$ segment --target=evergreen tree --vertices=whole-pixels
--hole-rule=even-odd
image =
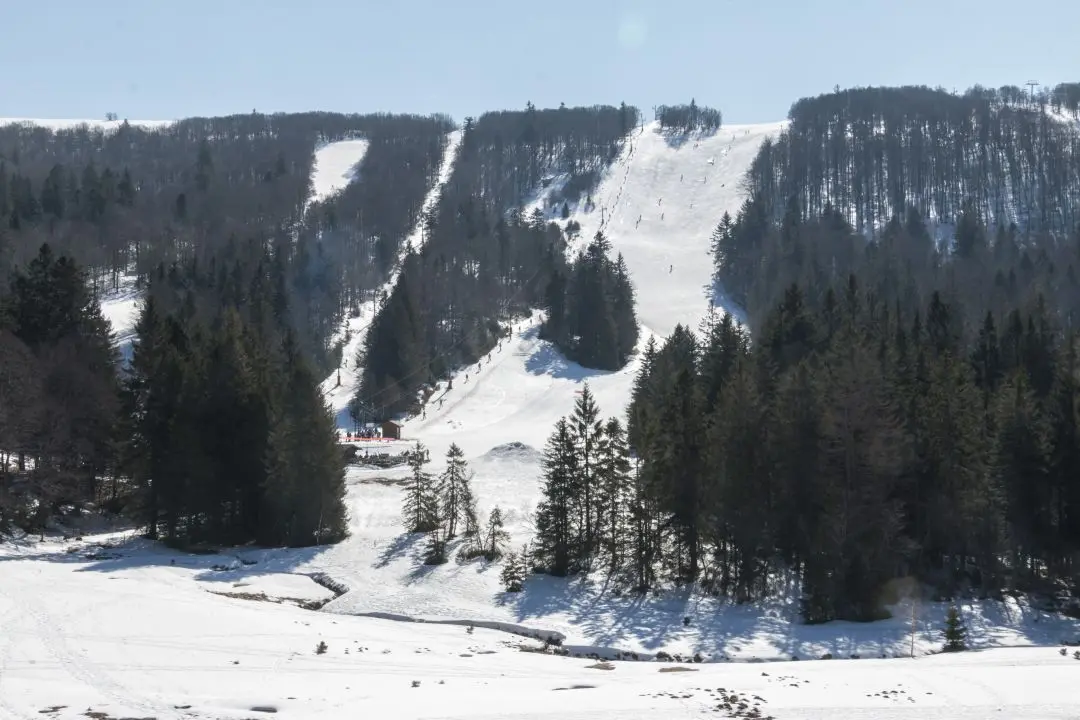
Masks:
[[[629,451],[626,445],[625,431],[617,418],[612,418],[607,421],[599,438],[595,471],[597,482],[597,534],[599,549],[606,557],[608,572],[613,575],[622,568],[627,556],[626,548],[631,530],[630,525],[631,487]]]
[[[416,446],[406,455],[411,474],[406,489],[406,496],[403,508],[403,523],[409,533],[431,532],[440,525],[439,520],[438,495],[433,478],[424,468],[430,462],[429,453],[423,444],[417,441]]]
[[[476,533],[477,523],[475,503],[470,486],[470,473],[461,448],[452,443],[446,455],[446,468],[440,477],[439,494],[442,519],[446,526],[446,537],[451,540],[456,536],[459,522],[463,527],[466,535],[472,535]]]
[[[484,557],[490,561],[498,560],[503,556],[505,549],[509,542],[509,535],[504,528],[504,523],[501,509],[497,506],[491,510],[481,541]]]
[[[576,544],[583,558],[591,557],[596,548],[597,528],[599,522],[598,491],[598,456],[603,429],[598,407],[587,383],[584,383],[569,422],[576,452],[575,473],[571,481],[572,492],[581,499],[578,505],[579,516],[577,520],[578,536]]]
[[[944,635],[946,640],[944,648],[945,652],[953,652],[966,650],[967,630],[960,616],[958,608],[954,605],[950,605],[947,612]]]
[[[543,497],[536,510],[536,535],[534,555],[539,566],[554,576],[565,576],[578,569],[584,553],[579,544],[579,529],[578,461],[579,455],[569,423],[563,417],[556,425],[555,430],[548,441],[542,464],[544,472]]]

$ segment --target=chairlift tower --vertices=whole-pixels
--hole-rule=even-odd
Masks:
[[[1036,81],[1029,81],[1025,83],[1029,88],[1029,101],[1032,106],[1035,104],[1034,99],[1034,89],[1040,84]]]

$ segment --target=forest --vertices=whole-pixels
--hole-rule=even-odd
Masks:
[[[788,128],[761,150],[747,179],[748,189],[768,203],[778,221],[788,199],[795,195],[807,217],[818,217],[829,203],[860,232],[867,232],[914,207],[922,217],[940,222],[954,222],[965,203],[972,203],[989,225],[1014,223],[1032,230],[1071,231],[1080,219],[1075,213],[1080,192],[1080,137],[1076,130],[1078,86],[1061,85],[1037,94],[1010,85],[996,90],[976,86],[960,95],[923,87],[849,89],[798,101],[790,108]]]
[[[320,114],[252,115],[194,118],[150,129],[122,123],[115,129],[82,127],[56,131],[32,125],[0,125],[0,473],[0,529],[42,530],[53,516],[90,507],[132,519],[151,536],[182,546],[255,542],[271,545],[308,545],[339,540],[345,535],[344,460],[318,384],[341,355],[332,339],[344,317],[362,302],[375,301],[437,175],[452,124],[448,117]],[[322,142],[363,137],[368,148],[356,172],[363,180],[320,202],[311,202],[313,153]],[[99,310],[103,295],[117,290],[140,293],[143,301],[129,359],[115,351],[116,338]]]
[[[137,278],[140,284],[163,263],[208,262],[231,243],[257,238],[278,248],[293,242],[285,268],[293,323],[301,349],[322,373],[338,363],[329,339],[351,307],[374,298],[375,291],[387,278],[402,242],[417,220],[426,192],[433,186],[452,122],[444,116],[350,115],[319,113],[267,115],[256,113],[216,118],[190,118],[155,129],[123,124],[114,130],[87,127],[56,131],[34,125],[0,124],[0,289],[6,284],[12,270],[30,261],[44,242],[84,267],[94,293],[116,289],[124,276]],[[366,138],[369,147],[358,169],[364,179],[326,201],[309,205],[314,150],[322,143],[356,137]]]
[[[1080,228],[1056,231],[1042,224],[1019,225],[990,213],[977,197],[962,197],[948,225],[935,224],[916,196],[878,228],[858,230],[842,202],[853,177],[842,176],[819,206],[804,205],[820,188],[806,186],[806,175],[776,185],[753,188],[736,217],[721,217],[712,238],[716,287],[746,311],[747,327],[717,309],[699,328],[678,327],[664,342],[648,344],[629,408],[599,408],[586,392],[571,415],[555,426],[545,453],[543,500],[537,510],[532,569],[559,575],[596,571],[638,591],[693,582],[718,596],[744,603],[781,595],[799,587],[804,621],[871,620],[887,616],[887,607],[921,582],[939,597],[1034,592],[1052,600],[1080,592],[1080,340],[1077,327]],[[944,112],[957,98],[896,91],[894,108],[899,114]],[[807,106],[872,106],[882,94],[875,90],[809,101]],[[782,142],[762,148],[754,172],[774,161]],[[985,178],[986,187],[1010,186],[1005,167]],[[804,135],[807,146],[830,137],[825,125]],[[1074,204],[1052,207],[1059,218],[1073,217]],[[978,143],[974,139],[959,148],[965,155]]]

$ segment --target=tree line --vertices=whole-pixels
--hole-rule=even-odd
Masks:
[[[755,340],[728,315],[712,314],[697,334],[679,326],[662,345],[648,345],[624,425],[615,419],[603,424],[587,390],[570,418],[557,424],[545,454],[544,497],[537,511],[533,567],[557,575],[598,569],[641,591],[667,583],[695,582],[718,595],[746,602],[787,592],[794,582],[801,588],[803,617],[809,622],[880,619],[905,583],[914,578],[946,594],[964,591],[989,594],[1018,589],[1052,594],[1077,585],[1080,544],[1080,341],[1040,297],[998,319],[988,311],[973,337],[964,332],[960,302],[943,286],[912,307],[852,274],[819,292],[792,283],[756,327]]]
[[[661,105],[655,108],[655,118],[659,123],[661,129],[686,133],[695,131],[709,133],[717,132],[722,124],[722,114],[719,110],[699,105],[692,98],[691,103],[671,106]]]
[[[994,90],[976,87],[960,95],[923,87],[849,89],[797,101],[789,111],[789,124],[777,139],[765,142],[746,180],[751,191],[766,201],[778,220],[789,197],[796,196],[807,217],[819,216],[829,203],[861,232],[875,230],[913,206],[922,217],[953,223],[966,202],[973,203],[978,213],[993,225],[1014,223],[1032,230],[1070,231],[1078,222],[1074,200],[1080,188],[1080,134],[1075,123],[1050,115],[1049,107],[1072,107],[1075,99],[1066,85],[1057,91],[1033,96],[1018,88]]]

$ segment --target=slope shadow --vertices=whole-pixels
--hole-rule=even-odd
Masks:
[[[746,312],[725,290],[722,283],[714,282],[705,286],[704,290],[706,297],[715,308],[721,309],[732,315],[735,320],[744,326],[748,326],[748,317]]]
[[[716,135],[719,129],[711,131],[694,130],[684,131],[673,129],[661,129],[657,128],[657,133],[661,135],[664,139],[666,144],[673,149],[678,149],[682,147],[689,141],[701,141],[712,137]]]
[[[526,360],[525,365],[526,370],[534,375],[547,375],[554,378],[582,382],[594,377],[611,375],[618,371],[603,370],[587,368],[568,359],[550,341],[542,341]]]

